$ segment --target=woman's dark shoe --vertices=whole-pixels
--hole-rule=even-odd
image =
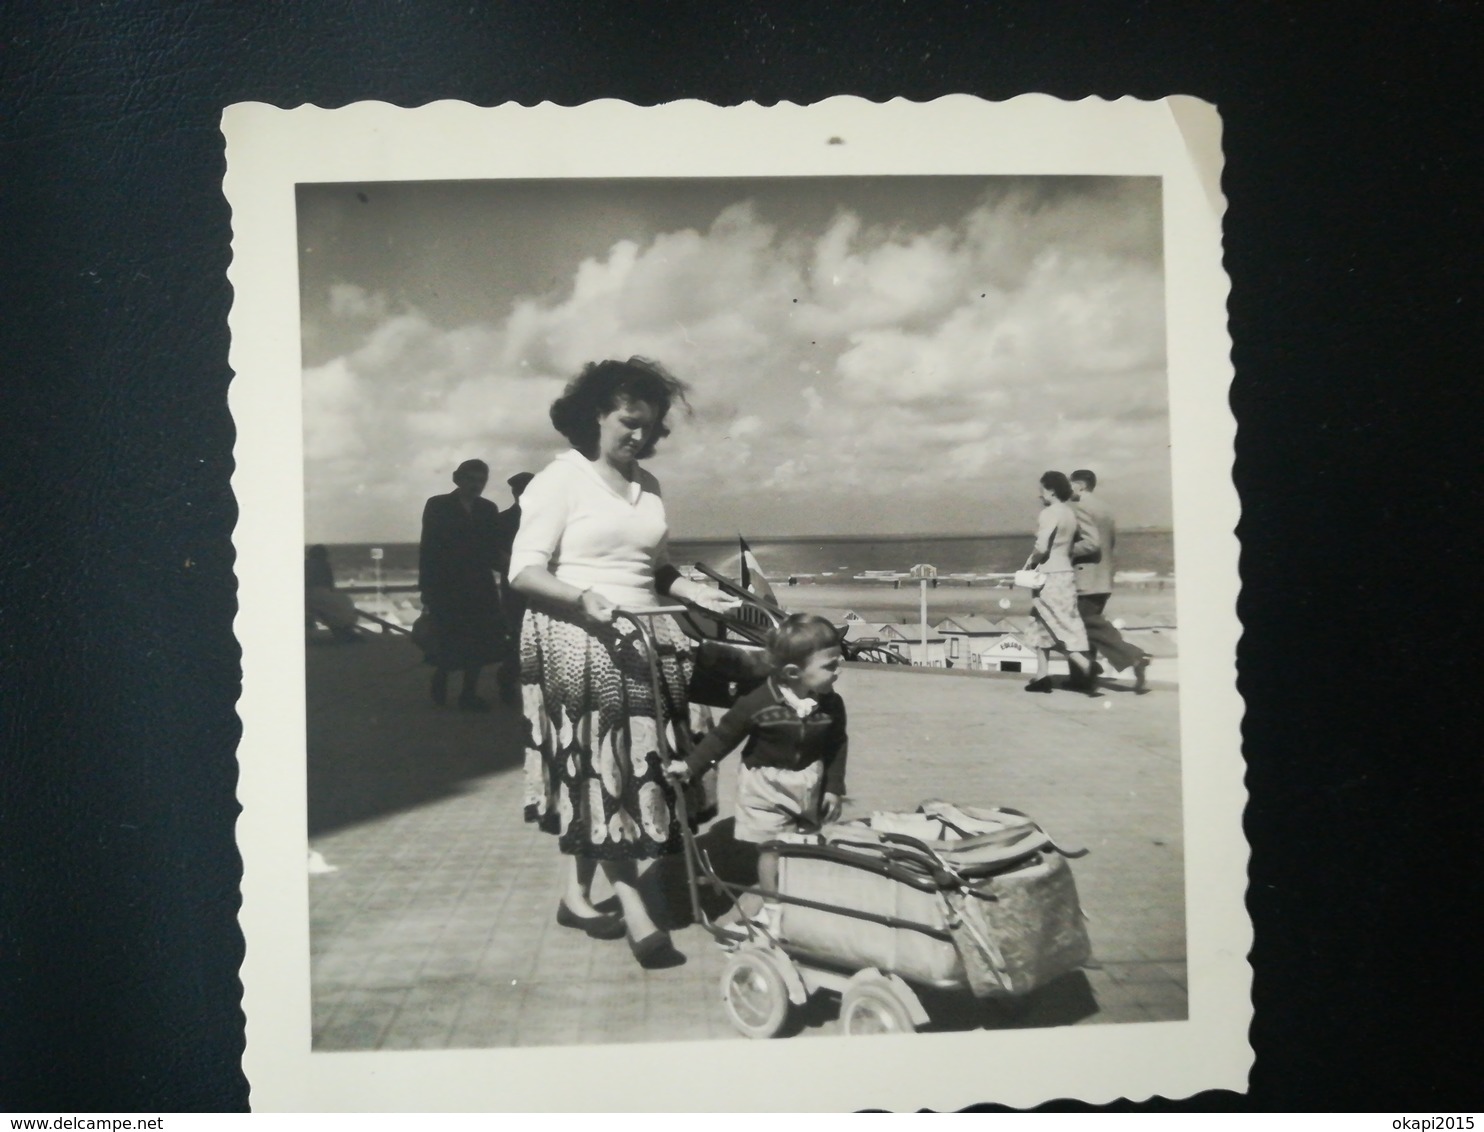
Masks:
[[[1135,681],[1133,686],[1135,693],[1141,695],[1148,692],[1146,677],[1148,667],[1151,659],[1146,655],[1137,660],[1133,666]]]
[[[1091,697],[1100,697],[1101,693],[1095,680],[1092,675],[1081,673],[1073,667],[1067,682],[1067,687],[1071,690],[1079,691]]]
[[[620,912],[602,913],[595,916],[579,916],[571,911],[563,902],[559,902],[556,920],[559,925],[583,931],[592,938],[603,940],[612,940],[620,938],[626,934],[625,922]]]
[[[1044,677],[1030,681],[1023,690],[1030,692],[1043,693],[1051,693],[1053,689],[1049,677]]]
[[[637,941],[630,937],[628,941],[630,949],[640,966],[646,969],[664,969],[678,966],[686,963],[686,957],[675,948],[667,932],[657,930]]]

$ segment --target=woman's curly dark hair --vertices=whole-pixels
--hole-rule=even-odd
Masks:
[[[1060,501],[1065,502],[1071,499],[1072,492],[1069,480],[1066,475],[1058,471],[1053,470],[1045,472],[1039,480],[1041,486],[1052,491]]]
[[[664,421],[674,402],[690,406],[686,398],[688,386],[670,374],[656,362],[640,357],[632,357],[626,361],[608,360],[587,364],[579,375],[569,382],[562,395],[550,406],[550,418],[555,428],[580,452],[589,459],[596,459],[599,434],[598,418],[616,409],[621,401],[644,402],[655,410],[655,425],[636,458],[642,459],[652,455],[658,442],[670,433]]]

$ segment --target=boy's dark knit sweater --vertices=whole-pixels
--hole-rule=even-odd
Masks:
[[[741,757],[748,767],[773,767],[798,770],[817,762],[824,762],[824,792],[840,795],[845,794],[845,770],[848,745],[844,701],[834,691],[817,698],[817,706],[806,719],[801,719],[793,708],[782,702],[771,679],[739,699],[685,761],[695,775],[717,762],[745,738],[747,742]]]

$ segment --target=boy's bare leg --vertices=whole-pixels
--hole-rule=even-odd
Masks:
[[[779,857],[775,851],[763,850],[758,858],[758,883],[764,894],[765,906],[775,904],[779,878]]]

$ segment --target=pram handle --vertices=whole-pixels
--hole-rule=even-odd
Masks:
[[[639,608],[631,607],[615,607],[614,612],[615,617],[622,616],[637,623],[637,619],[641,617],[665,614],[676,614],[689,612],[689,607],[682,605],[663,606]]]

